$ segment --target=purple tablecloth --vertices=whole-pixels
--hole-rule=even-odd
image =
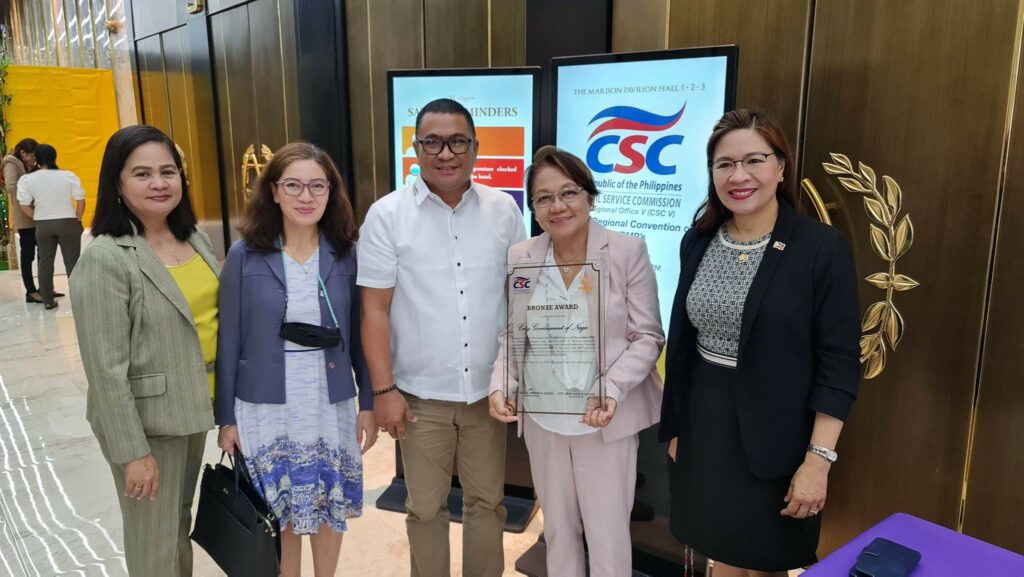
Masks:
[[[909,577],[1024,577],[1024,556],[1017,554],[907,514],[897,513],[885,519],[810,568],[801,577],[847,577],[861,550],[878,536],[919,551],[921,555],[921,561]]]

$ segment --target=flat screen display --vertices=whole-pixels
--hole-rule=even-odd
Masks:
[[[450,98],[459,102],[469,110],[474,120],[479,147],[472,180],[506,192],[514,198],[524,213],[524,227],[528,228],[531,218],[524,200],[524,173],[537,146],[539,115],[540,67],[510,68],[388,71],[390,123],[391,189],[413,182],[420,172],[413,144],[416,116],[424,105],[437,98]]]
[[[594,175],[599,193],[592,217],[607,228],[645,239],[657,277],[662,320],[667,327],[680,270],[679,250],[682,237],[707,194],[709,178],[705,148],[714,124],[725,112],[734,108],[738,48],[733,46],[553,59],[553,118],[556,145],[584,159]]]

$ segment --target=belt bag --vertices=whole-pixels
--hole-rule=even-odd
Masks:
[[[339,327],[328,327],[298,322],[286,322],[281,325],[279,336],[285,340],[302,346],[324,348],[337,347],[341,342],[341,332]]]

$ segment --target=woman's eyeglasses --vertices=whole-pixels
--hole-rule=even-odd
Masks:
[[[725,176],[732,175],[735,171],[738,165],[743,165],[748,172],[757,172],[768,167],[768,157],[777,153],[754,153],[746,156],[742,160],[721,159],[711,163],[711,169],[716,176]]]
[[[322,196],[328,193],[331,187],[330,182],[323,179],[316,179],[312,180],[307,183],[296,179],[283,179],[275,183],[286,195],[294,197],[300,196],[304,189],[308,188],[312,196]]]
[[[534,196],[532,203],[534,207],[545,208],[552,206],[556,198],[565,204],[571,204],[578,200],[586,191],[581,187],[566,187],[554,194],[548,193],[544,193]]]

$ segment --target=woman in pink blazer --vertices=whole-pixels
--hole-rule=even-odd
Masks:
[[[507,261],[516,279],[509,298],[529,306],[511,306],[513,337],[504,332],[491,380],[490,416],[504,422],[518,422],[529,452],[533,479],[544,513],[548,575],[584,577],[583,532],[589,545],[591,577],[620,577],[631,573],[630,515],[635,491],[638,432],[658,421],[663,388],[655,366],[664,344],[654,272],[643,240],[607,230],[589,217],[598,193],[591,172],[580,159],[551,145],[538,150],[526,178],[527,200],[545,233],[510,247]],[[581,404],[585,403],[584,415],[562,414]],[[603,338],[603,347],[577,346],[579,342],[596,342]],[[594,393],[599,382],[604,384],[604,397]],[[507,351],[521,349],[526,345],[526,353],[509,355]],[[548,389],[553,394],[537,395],[538,389]]]

